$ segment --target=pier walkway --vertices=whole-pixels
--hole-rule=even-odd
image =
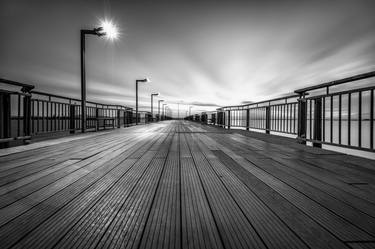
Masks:
[[[0,248],[173,248],[297,248],[375,248],[375,161],[301,145],[292,139],[245,131],[229,130],[187,121],[167,121],[157,123],[67,137],[0,150]]]

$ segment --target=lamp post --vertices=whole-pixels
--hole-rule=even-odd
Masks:
[[[154,96],[158,96],[160,94],[158,93],[152,93],[151,96],[151,116],[153,121],[153,98]]]
[[[118,37],[118,32],[116,26],[111,23],[113,22],[107,21],[103,21],[100,27],[91,30],[83,29],[80,30],[80,50],[81,72],[81,116],[82,114],[81,123],[81,130],[83,134],[86,130],[86,83],[85,60],[85,36],[88,35],[105,36],[112,40]]]
[[[160,115],[160,102],[163,102],[165,100],[158,100],[158,121],[161,120]]]
[[[191,116],[191,110],[192,106],[189,106],[189,116]]]
[[[136,80],[136,126],[138,123],[138,83],[147,83],[151,81],[147,78],[139,80]]]

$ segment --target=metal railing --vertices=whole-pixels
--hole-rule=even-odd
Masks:
[[[267,133],[286,134],[292,135],[301,143],[311,142],[313,146],[320,147],[324,144],[374,152],[374,107],[375,71],[296,90],[294,94],[274,99],[237,106],[227,106],[219,108],[213,112],[205,112],[197,116],[190,116],[185,119],[199,121],[208,124],[216,125],[227,129],[234,128],[251,129]],[[359,86],[364,83],[363,87]]]
[[[371,72],[354,76],[301,89],[294,91],[300,95],[299,102],[301,110],[301,123],[298,138],[304,142],[309,141],[319,148],[323,144],[331,145],[374,152],[374,106],[375,72]],[[352,84],[360,84],[361,82],[368,83],[362,88]],[[346,87],[347,89],[343,90],[345,84],[352,83]]]
[[[0,79],[0,84],[5,86],[0,89],[0,101],[1,105],[0,110],[0,147],[7,147],[18,141],[25,141],[37,136],[46,134],[64,132],[73,133],[81,131],[81,100],[67,97],[59,95],[46,93],[33,90],[34,86],[4,79]],[[86,126],[87,130],[96,131],[101,129],[131,126],[135,123],[135,113],[133,109],[125,106],[105,104],[86,101]],[[138,119],[138,123],[147,123],[152,121],[150,112],[139,112]]]

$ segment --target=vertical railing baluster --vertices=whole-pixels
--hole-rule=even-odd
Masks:
[[[280,126],[280,116],[279,105],[276,105],[276,118],[277,122],[276,125],[277,123],[276,131],[279,132]]]
[[[288,134],[289,130],[289,104],[286,104],[286,128],[285,132],[287,132]]]
[[[338,122],[338,129],[339,131],[337,132],[339,133],[338,140],[340,145],[341,143],[341,135],[342,127],[341,123],[342,115],[342,96],[343,95],[339,94],[339,105],[338,109],[339,107],[338,113],[339,117],[337,118],[339,119]]]
[[[351,93],[349,93],[348,96],[348,112],[347,116],[348,128],[348,144],[350,147],[351,143]]]
[[[23,102],[23,120],[24,136],[30,136],[31,134],[31,96],[30,94],[26,94],[24,97]]]
[[[304,94],[301,94],[298,100],[298,142],[302,144],[306,144],[306,129],[307,115],[306,111],[307,107],[306,102],[307,104]]]
[[[54,120],[55,118],[54,123],[54,130],[57,131],[58,130],[57,125],[57,117],[58,119],[57,112],[57,104],[58,103],[54,102]]]
[[[31,120],[31,134],[34,134],[35,133],[34,128],[35,128],[34,119],[34,114],[35,108],[34,104],[35,106],[35,101],[33,100],[31,100],[31,118],[30,116]]]
[[[294,105],[294,118],[293,123],[294,121],[293,130],[294,128],[294,133],[297,133],[298,121],[297,110],[298,112],[298,105],[296,102]]]
[[[325,111],[325,107],[326,97],[322,97],[322,140],[324,143],[325,139],[325,122],[326,118]]]
[[[330,142],[333,143],[333,95],[331,95],[330,98]]]
[[[49,106],[50,102],[46,102],[46,130],[48,133],[49,129]]]
[[[370,93],[370,149],[374,149],[374,116],[374,89],[372,89]]]
[[[11,97],[9,93],[0,93],[0,125],[1,123],[0,130],[0,138],[7,138],[11,137]],[[5,143],[0,143],[0,148],[5,148],[9,147],[9,142],[3,142]]]
[[[266,133],[269,134],[270,134],[270,123],[271,117],[270,106],[267,106],[265,110],[266,112]]]
[[[21,136],[20,135],[20,121],[21,105],[21,96],[20,94],[16,95],[18,96],[17,107],[17,137]]]
[[[321,148],[322,145],[321,140],[321,126],[322,120],[321,116],[322,112],[322,98],[316,98],[314,101],[314,126],[313,137],[315,142],[313,142],[313,146]],[[310,109],[311,111],[312,107],[310,104]]]
[[[69,129],[71,134],[75,133],[76,128],[75,126],[76,122],[75,115],[75,105],[71,104],[69,106],[69,118],[70,122]]]
[[[40,102],[41,101],[37,100],[37,133],[40,132]]]
[[[358,106],[358,137],[358,147],[362,147],[362,91],[359,91]]]
[[[248,107],[246,110],[246,130],[249,131],[250,121],[250,111]]]
[[[232,111],[228,110],[228,129],[230,129],[231,125],[231,112]]]
[[[120,109],[117,109],[117,128],[120,128],[121,116],[120,118],[121,114]]]
[[[308,107],[309,105],[309,138],[312,139],[313,139],[312,126],[312,108],[313,110],[312,105],[312,99],[310,99],[309,102]]]

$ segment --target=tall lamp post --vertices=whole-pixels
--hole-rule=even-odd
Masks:
[[[103,21],[99,27],[91,30],[83,29],[80,30],[80,47],[81,69],[81,116],[82,114],[81,123],[81,131],[83,134],[86,130],[86,82],[85,61],[85,36],[88,35],[105,36],[109,39],[113,40],[118,37],[118,32],[116,26],[111,23],[113,22],[107,21]]]
[[[158,93],[152,93],[151,96],[151,116],[153,121],[153,98],[154,96],[158,96],[160,94]]]
[[[147,78],[139,80],[136,80],[136,126],[138,123],[138,83],[147,83],[151,81]]]
[[[160,115],[160,102],[163,102],[165,100],[158,100],[158,121],[161,120]]]

